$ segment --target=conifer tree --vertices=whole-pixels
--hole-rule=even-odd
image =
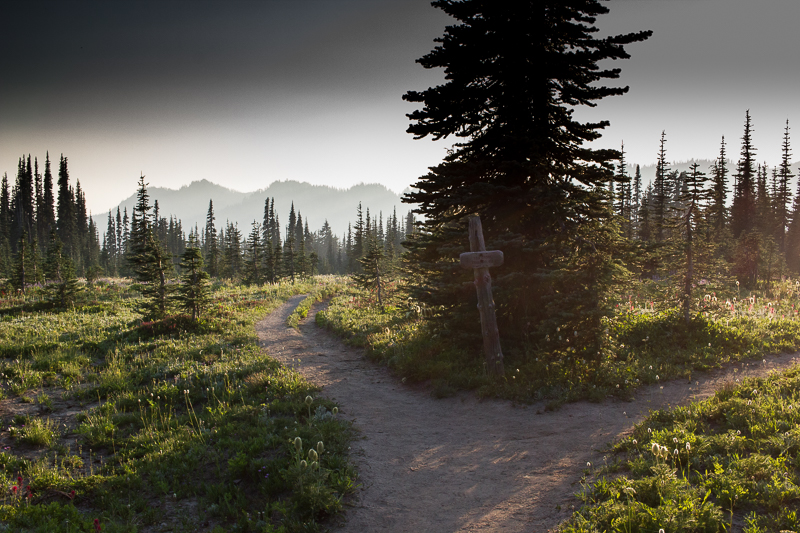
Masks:
[[[145,299],[140,308],[145,317],[152,318],[161,318],[166,315],[169,303],[169,288],[166,281],[167,275],[171,270],[172,262],[161,244],[155,237],[149,215],[150,208],[149,195],[143,174],[139,181],[137,193],[137,201],[133,211],[129,241],[130,249],[128,256],[128,262],[131,266],[136,280],[142,284],[142,293]]]
[[[76,277],[72,260],[63,253],[63,247],[53,227],[50,234],[45,263],[45,277],[53,282],[49,285],[50,301],[55,305],[66,308],[73,304],[81,289]]]
[[[182,274],[182,282],[179,286],[175,297],[178,307],[192,314],[192,320],[197,321],[203,308],[207,306],[210,299],[210,290],[208,284],[209,275],[203,268],[202,254],[195,238],[190,237],[189,243],[182,255],[180,266]]]
[[[26,289],[26,285],[30,282],[28,266],[29,266],[27,236],[26,232],[23,231],[20,236],[17,246],[17,251],[15,259],[14,267],[13,286],[24,294]]]
[[[144,255],[136,271],[138,281],[143,282],[142,293],[145,299],[140,308],[145,317],[159,319],[166,316],[170,304],[172,288],[167,284],[167,277],[172,271],[173,264],[169,255],[155,236],[148,224],[146,244],[144,250]]]
[[[207,265],[206,270],[211,277],[215,277],[219,275],[219,250],[217,236],[217,231],[214,224],[215,218],[213,208],[213,200],[210,200],[206,219],[205,232],[206,261]]]
[[[51,169],[51,164],[48,151],[46,154],[45,166],[43,178],[43,198],[44,208],[43,217],[40,222],[43,227],[44,232],[49,235],[50,231],[56,229],[55,199],[53,189],[53,179]]]
[[[246,243],[247,249],[247,255],[245,263],[244,279],[246,283],[260,285],[263,281],[264,274],[263,271],[263,262],[261,240],[261,227],[259,223],[254,220],[252,224],[252,229]]]
[[[765,236],[772,235],[774,230],[772,207],[773,202],[769,195],[768,190],[767,169],[766,164],[757,166],[756,177],[756,213],[757,217],[756,222],[756,228]]]
[[[119,265],[120,258],[125,254],[125,244],[123,234],[123,227],[121,215],[120,210],[118,205],[116,216],[115,224],[116,232],[117,254],[116,260]]]
[[[653,184],[652,202],[653,216],[653,223],[655,231],[655,239],[659,242],[663,241],[665,237],[665,228],[668,204],[670,197],[669,183],[668,174],[670,169],[668,167],[669,163],[666,161],[665,138],[665,132],[662,131],[659,151],[657,161],[656,172]]]
[[[42,180],[43,176],[39,172],[38,161],[38,157],[34,157],[34,164],[35,196],[35,209],[36,235],[39,242],[44,242],[47,232],[45,225],[46,216],[45,211],[43,184]]]
[[[752,127],[751,118],[747,109],[746,114],[745,128],[742,140],[741,156],[737,166],[736,183],[731,211],[731,229],[734,237],[739,238],[742,234],[750,231],[755,228],[756,214],[756,196],[755,192],[756,178],[754,158],[755,149],[752,145]]]
[[[73,251],[73,239],[75,231],[75,225],[74,202],[70,190],[69,182],[68,161],[62,154],[59,165],[58,182],[58,193],[57,218],[56,225],[59,238],[63,245],[66,254],[71,255]]]
[[[709,214],[716,241],[719,242],[727,219],[727,209],[725,203],[729,190],[727,187],[727,161],[725,149],[725,139],[723,135],[721,142],[719,157],[716,159],[712,168],[712,183],[713,191],[709,208]]]
[[[367,242],[367,252],[359,261],[361,268],[359,273],[353,275],[354,281],[360,286],[370,291],[376,291],[379,307],[383,311],[383,290],[386,282],[387,270],[385,254],[382,246],[377,239],[370,237]]]
[[[581,225],[610,218],[600,189],[613,177],[613,162],[620,157],[618,151],[586,149],[585,144],[597,138],[607,122],[579,123],[573,119],[573,108],[626,92],[628,88],[602,87],[603,80],[619,78],[619,69],[602,69],[597,64],[604,60],[629,58],[623,45],[647,39],[649,31],[595,39],[592,23],[609,10],[596,0],[543,0],[524,2],[496,2],[437,0],[433,4],[458,21],[447,27],[436,48],[418,61],[424,68],[444,68],[447,82],[441,86],[406,93],[403,99],[423,106],[409,115],[412,123],[408,130],[415,138],[456,136],[460,141],[441,163],[422,176],[403,200],[418,205],[416,212],[424,216],[423,230],[408,242],[415,296],[429,305],[444,306],[450,324],[469,323],[466,313],[474,318],[474,307],[461,296],[461,284],[471,276],[452,261],[467,240],[467,215],[481,215],[487,247],[503,248],[507,262],[497,269],[496,299],[505,298],[498,319],[513,323],[504,331],[523,332],[529,323],[543,323],[548,303],[555,303],[545,272],[557,275],[563,254],[570,256],[571,242],[579,234],[585,239]],[[585,331],[597,332],[597,315],[592,312]],[[603,306],[602,298],[586,304]],[[584,318],[573,315],[576,327]],[[596,242],[611,243],[605,235]],[[581,283],[570,288],[575,291],[585,286]]]
[[[788,119],[787,118],[782,146],[782,155],[777,174],[778,178],[778,184],[777,193],[775,196],[775,222],[776,236],[782,255],[786,250],[786,232],[789,222],[789,205],[791,198],[789,187],[789,182],[794,176],[791,170],[791,155],[789,129]]]
[[[685,185],[679,198],[679,206],[676,221],[682,247],[681,268],[677,271],[682,274],[683,295],[682,302],[685,324],[689,324],[691,320],[691,309],[693,298],[693,287],[695,283],[695,276],[698,269],[697,252],[698,248],[697,241],[698,228],[702,220],[702,209],[709,198],[710,194],[705,185],[707,181],[706,175],[698,169],[699,165],[695,162],[690,168],[690,172],[686,176]]]

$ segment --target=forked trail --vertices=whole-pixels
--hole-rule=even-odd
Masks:
[[[789,367],[797,354],[775,356],[743,368],[741,363],[717,371],[696,375],[691,385],[683,379],[641,389],[632,403],[610,400],[596,404],[583,402],[566,405],[556,412],[545,412],[541,403],[521,408],[506,401],[480,401],[468,394],[446,399],[433,399],[428,392],[401,384],[386,368],[365,360],[361,350],[350,348],[314,324],[315,308],[297,331],[286,327],[284,321],[304,296],[297,296],[256,325],[262,345],[272,356],[292,366],[323,389],[322,394],[340,404],[340,415],[353,420],[362,437],[352,445],[362,484],[355,506],[347,510],[336,531],[448,532],[463,531],[544,532],[560,523],[578,503],[573,494],[580,489],[579,482],[588,462],[603,464],[602,446],[629,432],[650,410],[706,398],[726,381]]]

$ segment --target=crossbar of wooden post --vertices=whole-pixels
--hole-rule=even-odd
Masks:
[[[489,376],[504,376],[503,354],[501,349],[495,311],[495,306],[492,295],[491,279],[488,268],[503,265],[503,254],[500,250],[486,251],[481,222],[479,216],[470,216],[469,221],[469,228],[470,252],[462,253],[459,258],[461,266],[465,268],[472,268],[474,273],[474,283],[476,287],[483,338],[484,352]]]

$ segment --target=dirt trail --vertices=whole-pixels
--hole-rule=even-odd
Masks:
[[[475,532],[480,531],[545,532],[564,520],[579,502],[573,497],[587,462],[603,464],[603,446],[630,431],[650,410],[706,398],[726,381],[789,367],[797,354],[774,356],[763,362],[727,366],[723,369],[694,376],[690,386],[685,379],[642,388],[631,403],[612,400],[597,404],[582,402],[567,405],[555,412],[545,412],[543,403],[520,407],[505,401],[480,401],[468,394],[446,399],[433,399],[428,392],[403,385],[386,368],[367,361],[360,350],[350,348],[314,324],[315,308],[297,331],[284,326],[287,317],[303,297],[298,295],[256,325],[261,342],[271,355],[293,367],[323,388],[323,394],[340,404],[340,415],[352,420],[363,437],[353,444],[354,458],[359,469],[361,486],[355,506],[347,511],[339,530],[347,532]]]

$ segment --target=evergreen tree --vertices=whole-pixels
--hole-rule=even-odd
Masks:
[[[236,224],[228,222],[225,233],[224,240],[224,248],[223,252],[224,268],[225,275],[230,279],[234,279],[238,277],[241,272],[242,268],[241,239],[241,233]]]
[[[665,226],[667,214],[668,202],[670,198],[670,192],[668,176],[669,169],[667,165],[669,164],[666,160],[665,141],[665,132],[662,130],[659,152],[657,160],[656,172],[653,187],[652,199],[653,221],[656,241],[660,242],[664,240],[665,234]]]
[[[376,291],[379,307],[383,311],[383,289],[386,283],[387,269],[385,254],[382,246],[376,238],[369,238],[367,242],[367,253],[359,260],[361,267],[360,272],[353,275],[354,281],[360,286],[370,291]]]
[[[39,173],[38,160],[38,156],[34,160],[35,199],[35,209],[36,235],[39,242],[43,242],[48,233],[45,228],[46,220],[42,174]]]
[[[259,223],[254,220],[252,224],[252,229],[246,243],[247,248],[245,265],[244,270],[244,278],[246,283],[251,284],[259,284],[263,283],[263,262],[261,240],[261,227]]]
[[[711,219],[711,225],[714,231],[715,238],[719,243],[727,218],[727,209],[725,203],[729,190],[727,187],[727,162],[725,150],[725,140],[723,135],[719,155],[712,168],[712,172],[713,192],[709,209],[709,215]]]
[[[771,235],[774,229],[772,207],[773,202],[769,195],[768,191],[767,174],[768,174],[766,164],[762,165],[758,165],[756,173],[757,178],[756,181],[757,185],[756,192],[756,228],[764,235]]]
[[[287,232],[287,238],[284,244],[282,257],[283,261],[282,270],[284,275],[289,277],[293,283],[295,282],[296,266],[295,240],[293,232]]]
[[[596,0],[543,0],[524,3],[438,0],[433,3],[460,23],[447,27],[438,47],[418,61],[426,68],[444,68],[447,82],[440,86],[404,95],[405,100],[424,105],[409,115],[413,123],[407,130],[417,138],[431,136],[434,140],[453,135],[463,140],[403,198],[417,205],[424,229],[408,242],[415,296],[430,305],[444,305],[450,325],[472,323],[474,304],[461,304],[461,284],[470,277],[452,260],[467,239],[467,215],[480,215],[483,220],[486,244],[504,250],[507,263],[497,269],[497,297],[507,302],[497,307],[507,332],[524,334],[528,324],[544,323],[549,304],[557,305],[545,273],[557,274],[564,257],[580,262],[569,243],[592,222],[606,221],[609,216],[601,190],[613,175],[613,161],[619,158],[618,151],[586,149],[585,144],[598,138],[607,122],[581,123],[573,120],[573,107],[627,92],[627,88],[609,88],[598,83],[619,77],[619,69],[600,69],[601,60],[628,58],[623,45],[648,38],[649,32],[593,38],[595,17],[609,11]],[[591,351],[599,333],[599,316],[593,312],[573,317],[571,323],[594,339],[585,344],[587,356],[595,357],[599,350]],[[599,279],[610,265],[610,256],[596,255],[591,278]],[[603,307],[603,296],[598,300],[586,290],[587,306]],[[612,245],[605,233],[596,244]],[[587,285],[577,283],[570,290],[579,291]]]
[[[56,229],[55,199],[53,189],[53,179],[51,169],[51,165],[49,157],[49,152],[46,153],[45,168],[43,178],[43,202],[44,206],[43,217],[39,222],[42,227],[44,232],[49,235],[50,231]]]
[[[203,270],[203,262],[202,255],[195,238],[190,238],[189,243],[182,255],[180,266],[182,274],[182,281],[177,290],[176,300],[179,308],[192,313],[192,321],[197,321],[201,312],[210,300],[210,290],[208,284],[209,274]]]
[[[76,277],[72,260],[63,253],[63,247],[53,227],[50,234],[45,263],[45,277],[53,282],[49,285],[50,302],[65,309],[74,303],[81,289]]]
[[[123,225],[120,210],[118,205],[116,216],[115,224],[116,232],[116,236],[117,250],[116,261],[119,265],[119,261],[126,251],[124,238],[123,233]]]
[[[703,205],[709,198],[713,191],[708,191],[705,185],[707,181],[705,174],[698,169],[699,165],[695,162],[690,168],[690,172],[686,175],[685,186],[679,199],[681,207],[677,215],[677,223],[683,250],[680,272],[682,273],[683,305],[684,320],[687,325],[691,322],[691,308],[693,300],[693,288],[698,270],[697,237],[699,226],[702,222],[702,212]]]
[[[742,234],[750,231],[755,228],[756,214],[756,206],[755,183],[756,179],[754,157],[755,149],[752,145],[752,129],[751,118],[747,109],[746,115],[745,128],[742,140],[741,156],[737,166],[736,181],[733,202],[731,209],[731,229],[734,237],[739,238]]]
[[[30,261],[28,252],[29,248],[27,237],[27,233],[23,231],[20,235],[17,246],[17,250],[14,265],[14,275],[12,281],[13,286],[23,293],[25,293],[26,287],[30,282]]]
[[[364,255],[364,246],[366,230],[361,202],[359,202],[357,210],[355,225],[353,229],[352,246],[348,259],[348,268],[350,272],[358,272],[360,264],[359,261]]]
[[[775,196],[775,233],[781,254],[786,253],[786,233],[789,222],[789,205],[791,198],[789,187],[789,182],[794,176],[791,171],[791,155],[788,118],[787,118],[782,146],[782,156],[778,171],[778,184],[777,193]]]
[[[167,277],[172,271],[172,262],[170,256],[156,238],[148,224],[146,245],[143,252],[144,254],[136,272],[138,281],[142,282],[142,294],[145,298],[140,308],[144,316],[150,318],[163,318],[167,313],[170,304],[172,288],[167,284]]]
[[[214,224],[215,218],[213,208],[213,200],[210,200],[206,219],[205,232],[206,259],[207,265],[206,270],[211,277],[215,277],[219,275],[219,250],[217,238],[217,231]]]
[[[57,219],[56,224],[58,236],[64,247],[64,250],[67,255],[71,255],[73,250],[73,239],[75,231],[75,223],[74,204],[69,184],[68,160],[62,154],[59,165],[58,181],[57,212]]]
[[[132,214],[129,241],[128,263],[130,264],[136,280],[142,284],[142,293],[145,299],[140,308],[146,318],[161,318],[166,315],[168,307],[170,290],[166,282],[166,278],[173,264],[159,241],[155,237],[149,215],[150,208],[149,196],[143,174],[139,181],[137,193],[137,201]]]

